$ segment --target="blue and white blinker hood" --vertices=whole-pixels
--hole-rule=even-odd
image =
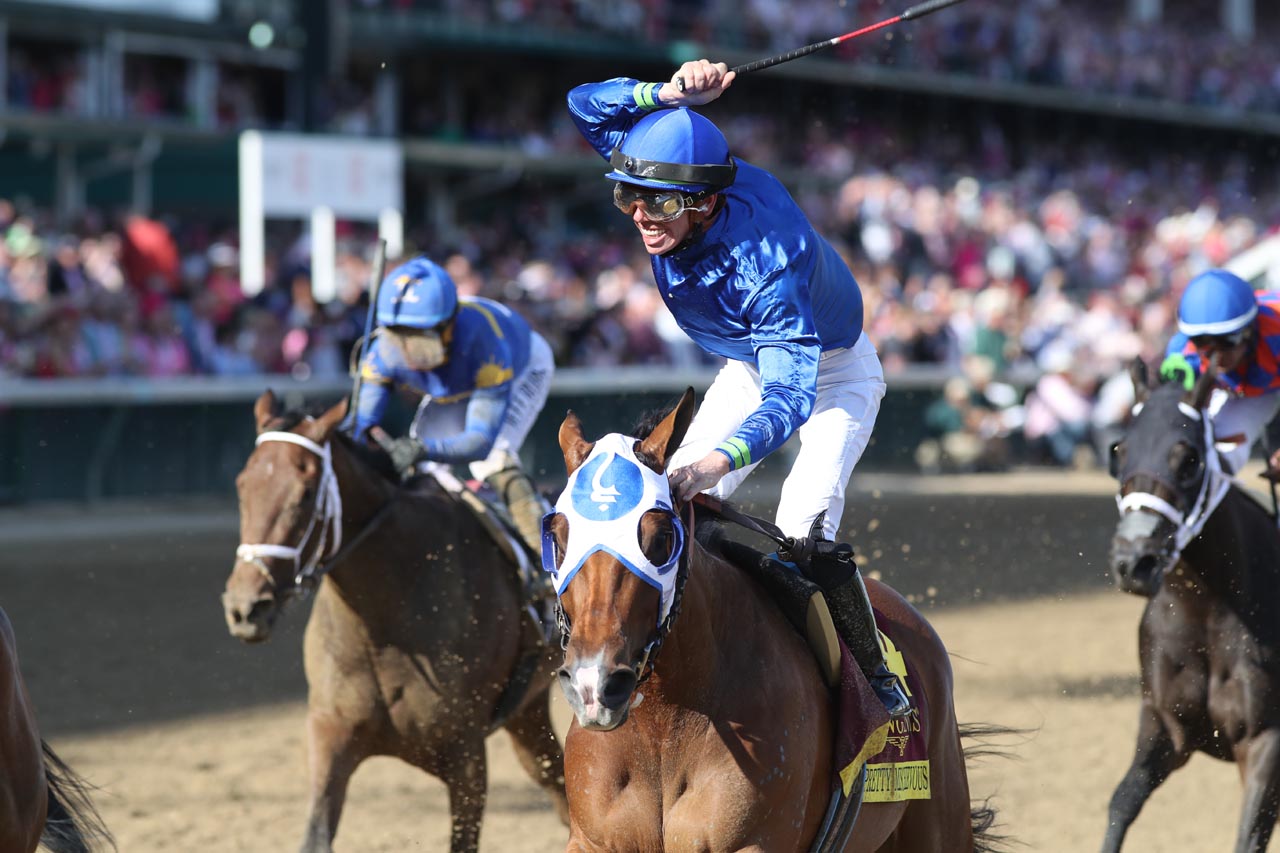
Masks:
[[[584,463],[571,475],[552,512],[543,518],[542,557],[544,569],[552,574],[557,595],[562,596],[568,584],[592,554],[605,551],[623,564],[627,569],[659,592],[661,597],[658,620],[660,626],[670,613],[680,572],[676,571],[685,545],[685,530],[681,520],[674,510],[668,478],[639,461],[633,449],[636,439],[615,433],[599,439]],[[675,532],[675,541],[670,556],[662,566],[652,564],[643,552],[640,541],[640,524],[643,514],[658,509],[670,515]],[[568,540],[565,552],[557,567],[558,547],[550,524],[557,514],[563,514],[568,521]]]

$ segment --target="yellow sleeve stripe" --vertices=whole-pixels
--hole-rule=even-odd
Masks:
[[[496,335],[500,339],[504,337],[502,329],[493,313],[485,307],[477,303],[468,303],[463,303],[463,307],[475,310],[482,314],[488,321]]]

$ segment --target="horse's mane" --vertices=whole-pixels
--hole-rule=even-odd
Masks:
[[[349,434],[336,428],[331,434],[330,439],[341,444],[367,466],[392,484],[400,484],[400,477],[388,455],[379,447],[355,441]],[[277,414],[265,427],[269,430],[290,431],[308,418],[313,418],[323,413],[327,407],[319,405],[290,408]]]

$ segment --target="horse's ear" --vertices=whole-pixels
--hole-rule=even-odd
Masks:
[[[1145,401],[1149,395],[1151,388],[1151,380],[1146,362],[1142,357],[1138,356],[1131,361],[1129,367],[1129,374],[1134,387],[1136,402],[1140,403]]]
[[[571,474],[588,458],[594,443],[587,442],[583,436],[581,422],[578,416],[573,411],[569,409],[559,431],[559,442],[564,456],[567,474]]]
[[[660,460],[663,470],[671,455],[681,444],[692,419],[694,407],[694,391],[692,387],[688,387],[675,407],[651,433],[641,443],[640,452],[650,458]]]
[[[1218,374],[1218,355],[1215,353],[1204,368],[1189,396],[1191,405],[1198,410],[1202,410],[1206,406],[1215,387]]]
[[[345,397],[317,418],[316,425],[319,432],[316,439],[322,443],[329,438],[332,432],[347,416],[349,405],[349,398]]]
[[[275,394],[268,388],[259,397],[256,401],[253,409],[257,431],[260,433],[264,431],[268,423],[276,417],[277,402]]]

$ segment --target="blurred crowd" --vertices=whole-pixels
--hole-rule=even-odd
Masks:
[[[931,136],[927,151],[864,127],[853,145],[811,131],[798,151],[773,149],[780,132],[746,116],[724,122],[728,138],[749,140],[744,156],[795,154],[808,173],[829,176],[796,195],[817,226],[842,249],[864,291],[866,328],[891,376],[913,366],[930,365],[952,378],[925,418],[930,434],[916,459],[925,470],[977,470],[1028,458],[1064,466],[1096,459],[1129,409],[1123,366],[1136,355],[1155,360],[1173,329],[1176,300],[1189,277],[1250,247],[1280,222],[1280,206],[1245,162],[1228,160],[1213,169],[1193,159],[1150,153],[1139,169],[1105,147],[1057,152],[1047,146],[1017,167],[993,129],[963,158],[943,137]],[[312,294],[307,235],[277,228],[270,241],[268,288],[250,298],[240,290],[235,230],[228,225],[91,213],[72,228],[55,228],[47,212],[0,200],[0,375],[44,377],[292,374],[300,378],[343,375],[365,320],[371,232],[340,222],[336,299],[319,305]],[[409,245],[442,261],[464,293],[496,297],[521,311],[552,342],[560,366],[669,365],[692,367],[711,364],[678,329],[657,295],[646,256],[626,219],[612,211],[603,179],[589,227],[552,228],[533,197],[512,199],[510,209],[447,234],[409,233]]]
[[[1260,13],[1260,31],[1247,44],[1223,30],[1216,3],[1165,2],[1162,21],[1139,24],[1127,17],[1127,4],[1084,0],[1031,0],[1013,4],[990,0],[972,1],[836,47],[826,57],[891,70],[944,74],[991,82],[1050,87],[1075,95],[1122,96],[1179,103],[1233,114],[1274,113],[1280,108],[1280,48],[1273,21]],[[427,13],[478,26],[506,26],[663,44],[678,41],[694,43],[713,58],[716,47],[772,54],[831,37],[901,11],[900,5],[876,0],[753,0],[555,0],[347,0],[349,8]],[[8,46],[3,74],[7,109],[194,123],[203,127],[286,127],[284,74],[219,60],[210,77],[201,77],[185,59],[144,53],[125,53],[121,91],[107,94],[92,79],[90,54],[71,42],[13,39]],[[379,119],[372,79],[335,78],[316,107],[318,125],[332,132],[365,135],[388,132],[388,119]],[[406,133],[433,132],[433,122],[415,114],[416,106],[400,119]],[[430,101],[438,80],[403,86],[412,101]],[[522,102],[508,95],[483,114],[496,117]],[[503,95],[512,81],[508,77],[493,91]]]
[[[1127,18],[1127,3],[970,0],[959,6],[835,48],[830,56],[889,68],[960,75],[988,81],[1068,88],[1073,92],[1164,100],[1235,112],[1273,112],[1280,107],[1280,50],[1270,33],[1261,33],[1246,45],[1223,30],[1216,4],[1164,3],[1164,20],[1139,24]],[[347,0],[352,8],[427,12],[478,25],[505,25],[606,35],[656,43],[688,39],[714,52],[714,47],[756,50],[767,56],[826,39],[899,13],[904,5],[876,0],[745,0],[562,0],[538,3],[523,0]]]

